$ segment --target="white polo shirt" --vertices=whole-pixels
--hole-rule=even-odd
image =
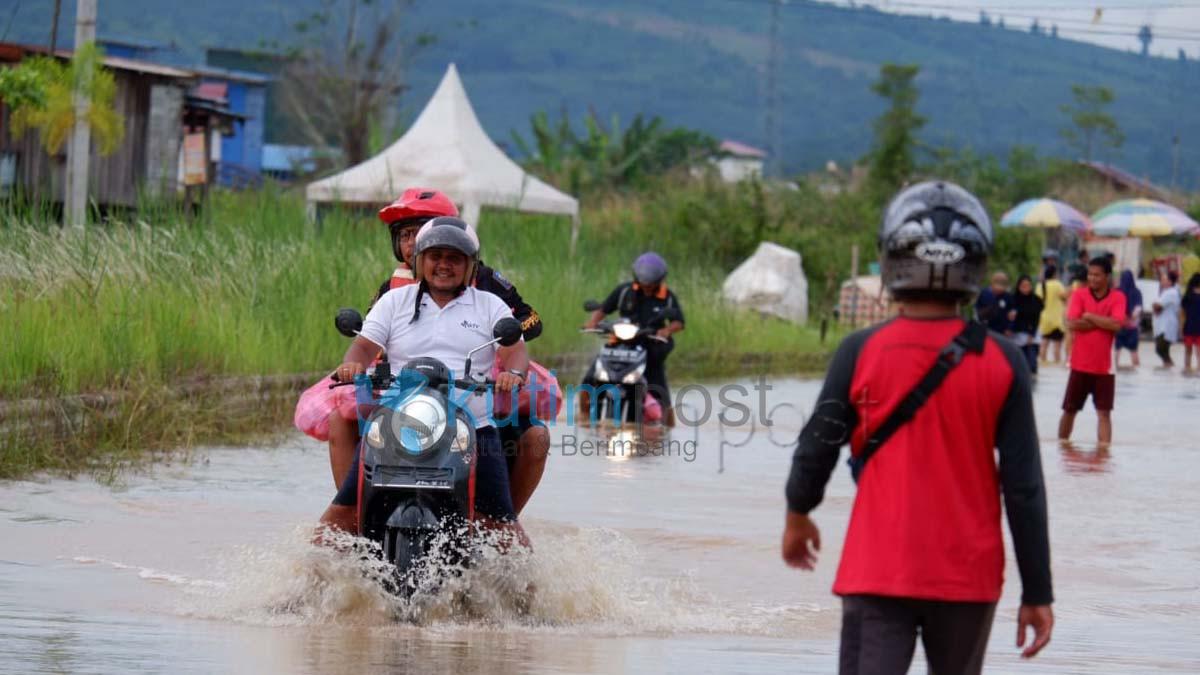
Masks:
[[[501,319],[513,317],[509,307],[496,295],[470,287],[442,308],[426,293],[422,296],[420,314],[416,322],[412,322],[419,284],[412,284],[388,291],[375,304],[365,318],[360,335],[385,349],[394,373],[409,360],[420,357],[432,357],[446,364],[456,379],[462,378],[467,352],[491,340],[494,325]],[[486,377],[492,369],[497,348],[493,345],[476,353],[472,359],[472,374],[477,378]],[[466,407],[473,416],[477,429],[491,424],[487,403],[489,397],[471,395]],[[460,390],[453,398],[460,402],[464,395]]]

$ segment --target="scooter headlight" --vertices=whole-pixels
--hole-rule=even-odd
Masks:
[[[412,398],[391,414],[391,430],[402,448],[411,455],[418,455],[435,445],[442,437],[446,430],[447,421],[445,408],[439,400],[431,396],[422,394]]]
[[[622,379],[622,384],[632,385],[637,383],[641,378],[645,370],[646,364],[643,363],[625,375]]]
[[[455,435],[450,448],[452,452],[466,453],[471,446],[472,440],[472,429],[467,421],[461,418],[456,420],[455,431]]]
[[[639,329],[637,325],[630,323],[618,323],[612,326],[613,333],[616,338],[623,341],[631,340],[636,337]]]

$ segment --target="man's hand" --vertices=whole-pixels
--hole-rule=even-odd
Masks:
[[[665,326],[656,331],[656,335],[660,338],[665,340],[669,338],[672,334],[672,330],[669,326]]]
[[[816,553],[820,548],[820,535],[817,526],[807,515],[788,511],[786,518],[786,523],[782,541],[782,557],[789,566],[812,571],[817,560]]]
[[[1026,633],[1028,628],[1032,628],[1034,632],[1034,638],[1031,644],[1022,651],[1022,658],[1032,658],[1050,642],[1054,619],[1051,605],[1023,605],[1019,608],[1016,647],[1024,647],[1026,640]]]
[[[496,390],[502,393],[508,393],[525,382],[522,377],[509,372],[502,372],[497,375],[495,382]]]
[[[345,362],[335,370],[336,379],[340,382],[348,382],[352,381],[355,375],[365,372],[364,368],[360,363],[354,362]]]

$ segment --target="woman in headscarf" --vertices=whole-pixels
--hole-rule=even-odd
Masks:
[[[1037,374],[1039,346],[1037,342],[1040,318],[1043,308],[1043,301],[1035,295],[1033,283],[1029,275],[1023,275],[1018,279],[1013,297],[1013,308],[1010,314],[1011,322],[1011,338],[1025,355],[1031,373]]]
[[[1122,350],[1130,351],[1132,359],[1132,367],[1137,368],[1140,364],[1138,352],[1140,318],[1143,308],[1143,300],[1142,295],[1136,284],[1133,271],[1126,268],[1122,273],[1120,279],[1119,289],[1126,298],[1126,322],[1123,328],[1116,333],[1114,343],[1116,351],[1115,366],[1120,368],[1120,358]]]

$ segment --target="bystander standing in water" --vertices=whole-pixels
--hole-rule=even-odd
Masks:
[[[1195,374],[1192,364],[1193,351],[1200,360],[1200,272],[1192,274],[1188,280],[1182,302],[1182,306],[1184,317],[1183,329],[1184,355],[1184,374]]]
[[[1075,343],[1070,355],[1070,372],[1063,403],[1063,412],[1059,425],[1059,440],[1068,441],[1073,430],[1075,417],[1090,396],[1098,418],[1098,445],[1109,446],[1112,436],[1111,411],[1114,405],[1115,381],[1112,369],[1113,344],[1116,332],[1123,326],[1125,318],[1125,298],[1121,292],[1110,287],[1111,264],[1108,258],[1097,256],[1088,266],[1088,286],[1072,293],[1067,315],[1068,328],[1075,336]]]
[[[1173,368],[1174,364],[1170,354],[1170,347],[1172,343],[1179,341],[1179,314],[1181,306],[1181,296],[1177,287],[1178,275],[1175,271],[1169,271],[1160,276],[1160,291],[1157,299],[1153,305],[1153,327],[1156,352],[1162,362],[1161,368],[1166,369]]]
[[[1006,335],[1011,330],[1011,314],[1013,298],[1008,291],[1009,277],[1003,272],[996,272],[991,276],[991,285],[980,292],[975,304],[975,308],[977,320],[985,323],[990,330]]]
[[[1028,275],[1023,275],[1018,279],[1013,297],[1013,309],[1011,315],[1011,329],[1010,338],[1020,348],[1026,359],[1031,373],[1036,374],[1038,368],[1039,346],[1037,341],[1040,318],[1043,311],[1043,301],[1035,295],[1032,280]]]
[[[1136,284],[1133,271],[1127,269],[1122,272],[1120,282],[1120,289],[1126,300],[1126,319],[1121,329],[1115,334],[1115,365],[1119,370],[1121,350],[1127,350],[1131,353],[1132,367],[1137,368],[1140,364],[1138,351],[1141,315],[1143,310],[1143,297]]]
[[[1066,303],[1069,296],[1068,292],[1059,279],[1056,267],[1048,264],[1043,273],[1043,279],[1036,290],[1043,302],[1043,310],[1039,322],[1039,330],[1042,339],[1040,357],[1041,362],[1048,362],[1052,347],[1054,353],[1053,360],[1055,364],[1061,362],[1063,341],[1065,336],[1065,313]]]
[[[883,281],[899,307],[899,317],[850,335],[838,346],[813,414],[801,432],[786,488],[787,508],[781,555],[790,566],[813,569],[821,533],[809,515],[820,502],[843,445],[849,443],[858,487],[834,587],[843,607],[839,663],[841,673],[907,673],[919,633],[931,673],[979,674],[1003,581],[1004,543],[1001,531],[1002,494],[1023,589],[1018,617],[1017,646],[1024,646],[1031,627],[1035,637],[1021,655],[1032,658],[1050,641],[1053,621],[1047,510],[1029,374],[1024,357],[1009,341],[992,337],[981,324],[964,322],[957,312],[979,289],[994,234],[986,210],[974,196],[954,184],[927,181],[902,191],[886,210],[880,233]]]

